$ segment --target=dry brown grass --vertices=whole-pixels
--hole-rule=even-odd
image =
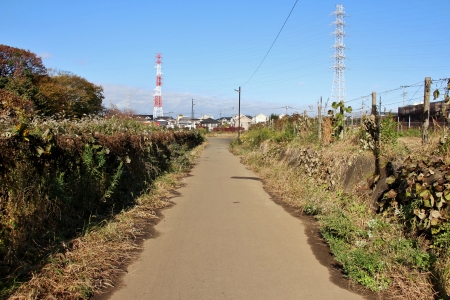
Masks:
[[[94,295],[102,293],[105,289],[114,285],[115,278],[124,271],[124,266],[136,257],[141,247],[141,241],[152,236],[152,227],[159,221],[159,211],[171,205],[170,198],[172,196],[170,191],[180,186],[181,179],[185,176],[185,172],[167,174],[155,181],[148,193],[140,197],[137,201],[138,205],[127,211],[123,211],[110,220],[91,228],[86,234],[62,245],[64,252],[53,254],[46,265],[38,272],[34,274],[31,280],[21,285],[10,298],[11,300],[34,299],[86,299]],[[192,151],[192,163],[205,147],[205,143]]]
[[[427,278],[430,278],[430,274],[421,272],[415,270],[413,271],[409,268],[403,267],[399,265],[395,265],[395,269],[391,270],[390,271],[392,283],[390,289],[386,292],[386,296],[390,299],[413,300],[431,300],[435,299],[435,293],[432,288],[432,285]]]
[[[332,122],[331,118],[324,118],[323,121],[323,142],[326,146],[327,145],[331,143],[332,135]]]

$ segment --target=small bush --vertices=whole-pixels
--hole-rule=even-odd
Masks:
[[[382,143],[391,144],[397,144],[397,140],[399,136],[398,127],[398,123],[394,120],[393,116],[389,113],[385,118],[382,118],[381,125],[381,141]]]

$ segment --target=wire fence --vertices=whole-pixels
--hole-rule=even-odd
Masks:
[[[376,93],[376,105],[378,113],[385,115],[401,116],[403,118],[398,122],[406,123],[405,116],[412,116],[412,121],[408,120],[409,124],[419,122],[418,118],[422,118],[424,98],[424,81],[402,86],[396,88]],[[448,92],[448,86],[449,78],[442,78],[438,79],[432,79],[431,91],[439,91],[439,97],[431,101],[430,110],[430,116],[435,118],[439,125],[444,123],[443,108],[444,97]],[[362,116],[371,114],[372,108],[372,94],[365,95],[345,101],[345,106],[352,106],[352,112],[344,114],[348,120],[361,118]],[[296,113],[306,113],[312,117],[317,117],[319,104],[315,105],[310,105],[306,108],[297,110]],[[329,103],[321,104],[322,108],[321,113],[324,116],[328,115],[329,111],[334,111]]]

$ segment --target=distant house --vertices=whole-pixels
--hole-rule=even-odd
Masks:
[[[159,119],[154,120],[154,122],[156,125],[165,127],[169,124],[168,123],[166,120],[158,118]]]
[[[238,115],[232,117],[231,120],[231,126],[236,127],[240,126],[239,125],[239,118],[240,120],[240,125],[244,130],[248,130],[252,122],[251,118],[241,114],[240,117],[240,119]]]
[[[264,123],[268,121],[268,117],[267,117],[263,114],[259,114],[252,118],[252,124]]]
[[[221,126],[227,125],[231,125],[231,119],[233,118],[229,117],[222,117],[216,120],[220,123]]]
[[[152,121],[153,119],[153,115],[133,115],[133,118],[139,121]]]
[[[192,118],[184,117],[178,117],[177,120],[176,125],[180,128],[187,128],[191,129],[195,128],[195,127],[191,119]]]
[[[218,121],[211,118],[208,118],[201,121],[200,120],[200,124],[204,127],[208,128],[208,130],[212,130],[220,125],[220,123]]]
[[[194,129],[196,128],[196,124],[199,124],[201,120],[197,119],[193,119],[189,117],[178,116],[177,118],[177,122],[176,123],[179,128],[183,128]]]

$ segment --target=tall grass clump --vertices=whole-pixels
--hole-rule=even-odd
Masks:
[[[318,128],[318,120],[309,118],[306,116],[298,114],[294,114],[291,116],[286,116],[282,118],[277,118],[267,122],[252,125],[247,133],[243,137],[243,141],[254,147],[259,147],[259,145],[265,141],[272,141],[278,143],[288,143],[293,141],[304,144],[313,143],[317,142]]]

